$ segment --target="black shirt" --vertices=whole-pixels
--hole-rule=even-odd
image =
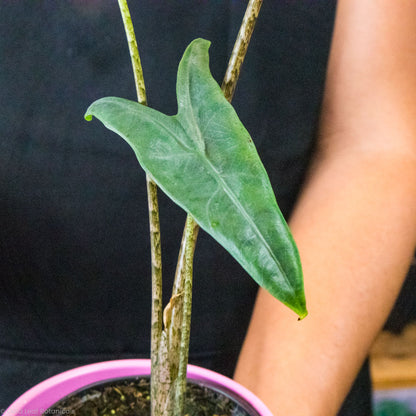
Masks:
[[[149,356],[150,338],[150,259],[144,175],[128,145],[98,123],[85,123],[83,114],[90,103],[99,97],[112,95],[135,99],[135,91],[126,41],[117,2],[108,0],[36,1],[0,2],[0,245],[0,408],[4,408],[27,388],[53,374],[78,365],[106,359]],[[241,119],[251,134],[268,172],[284,215],[289,216],[313,150],[314,136],[321,100],[335,7],[332,0],[264,1],[233,102]],[[246,5],[245,1],[180,0],[174,1],[149,0],[130,3],[143,66],[149,105],[168,114],[176,113],[175,85],[177,65],[186,46],[198,36],[211,40],[210,59],[213,76],[221,82]],[[196,250],[190,362],[208,367],[231,376],[250,317],[257,287],[236,262],[210,237],[201,231]],[[170,289],[186,214],[160,193],[160,206],[166,301]],[[369,415],[369,375],[364,372],[351,408],[342,414]]]

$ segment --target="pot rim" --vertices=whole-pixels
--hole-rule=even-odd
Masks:
[[[84,387],[101,381],[141,375],[150,376],[150,359],[126,359],[108,361],[85,365],[61,373],[51,377],[31,388],[12,403],[2,416],[41,415],[55,403],[67,395]],[[214,371],[193,365],[188,365],[187,372],[187,378],[198,381],[207,381],[220,386],[243,398],[262,416],[274,416],[261,400],[246,388],[235,381]]]

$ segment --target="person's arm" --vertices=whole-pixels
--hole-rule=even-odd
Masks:
[[[261,290],[258,298],[234,378],[258,394],[276,415],[305,416],[331,416],[336,414],[369,350],[372,343],[393,305],[410,263],[416,244],[416,25],[416,2],[412,0],[339,0],[334,35],[331,51],[323,106],[319,148],[307,182],[291,218],[290,225],[299,248],[304,270],[306,294],[309,316],[299,323],[292,312]]]

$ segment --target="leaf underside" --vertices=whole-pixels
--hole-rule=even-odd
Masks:
[[[302,272],[297,249],[287,225],[278,207],[269,179],[251,138],[232,107],[224,97],[220,88],[210,73],[208,51],[210,42],[197,38],[186,49],[178,69],[177,86],[178,114],[169,116],[135,102],[113,97],[103,98],[93,103],[86,112],[87,121],[95,116],[108,128],[121,136],[133,149],[141,166],[148,172],[160,188],[175,202],[194,217],[198,224],[224,247],[235,258],[257,283],[293,310],[302,318],[307,315],[305,303]]]

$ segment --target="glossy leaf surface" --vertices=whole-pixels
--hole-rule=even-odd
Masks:
[[[103,98],[93,103],[86,112],[86,119],[90,120],[94,116],[103,122],[106,127],[117,133],[131,145],[143,169],[149,173],[161,189],[186,211],[190,213],[201,227],[225,247],[228,251],[244,268],[256,282],[302,317],[306,315],[302,273],[298,253],[287,225],[278,207],[269,179],[249,134],[242,124],[233,108],[224,97],[220,88],[210,74],[208,50],[210,42],[197,38],[188,46],[179,65],[177,85],[178,115],[169,116],[135,102],[113,97]]]

